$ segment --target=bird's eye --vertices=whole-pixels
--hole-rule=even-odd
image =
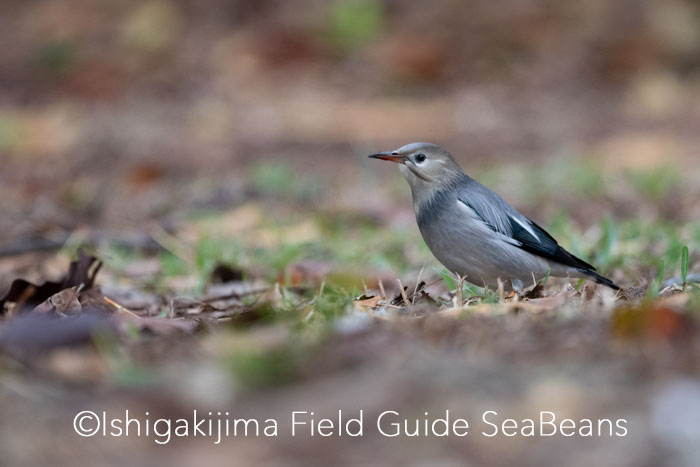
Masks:
[[[426,159],[426,155],[421,153],[422,154],[417,154],[414,158],[417,163],[421,163],[425,161]]]

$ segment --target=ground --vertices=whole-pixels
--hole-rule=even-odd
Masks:
[[[8,3],[14,14],[0,16],[3,41],[15,45],[0,52],[0,187],[0,450],[7,465],[141,464],[326,465],[694,465],[700,433],[699,327],[700,295],[700,164],[697,152],[700,115],[696,4],[681,1],[614,6],[606,2],[514,3],[501,11],[484,0],[425,9],[416,2],[353,0],[308,3],[306,11],[278,2],[218,2],[206,9],[192,2],[70,2],[71,9],[51,2]],[[467,171],[549,231],[567,248],[624,288],[618,293],[586,281],[552,278],[517,294],[463,287],[432,258],[415,225],[409,189],[394,166],[365,157],[416,140],[430,140],[448,148]],[[194,409],[218,421],[227,417],[279,421],[278,436],[193,437],[76,435],[73,417],[86,409],[109,418],[190,419]],[[468,436],[383,437],[374,422],[386,410],[412,421],[464,417],[470,424]],[[363,437],[292,434],[293,410],[336,420],[340,409],[346,418],[363,417]],[[549,412],[578,426],[576,436],[486,436],[489,420],[521,427]],[[618,429],[582,437],[579,427],[597,419],[624,420],[625,436]]]

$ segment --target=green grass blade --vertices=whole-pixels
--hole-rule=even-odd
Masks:
[[[665,260],[662,258],[660,262],[658,272],[656,278],[653,280],[647,293],[647,296],[658,296],[659,292],[660,292],[665,270]]]
[[[681,258],[681,276],[683,285],[685,285],[687,281],[687,275],[689,263],[689,250],[687,245],[684,245],[682,249]]]
[[[664,274],[665,266],[665,260],[662,258],[660,262],[659,269],[657,274],[656,281],[657,285],[660,286],[662,282]]]
[[[451,290],[455,290],[457,287],[457,282],[453,276],[446,270],[442,269],[443,270],[439,270],[439,274],[440,274],[448,289]]]
[[[541,283],[543,287],[545,286],[550,276],[551,270],[552,269],[548,268],[546,274]]]

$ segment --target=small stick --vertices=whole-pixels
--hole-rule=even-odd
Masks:
[[[153,239],[156,242],[165,249],[169,251],[182,260],[191,265],[196,263],[196,255],[193,248],[165,230],[161,225],[156,222],[149,224],[149,233]]]
[[[383,299],[386,299],[386,293],[381,278],[378,277],[378,285]]]
[[[416,296],[417,296],[418,286],[422,277],[425,268],[425,264],[424,264],[419,273],[414,289],[412,299],[412,304],[415,304]]]
[[[459,302],[458,308],[463,308],[464,304],[463,292],[464,284],[465,279],[466,281],[466,276],[464,276],[458,275],[458,289],[456,292],[456,297],[458,297],[458,304]]]
[[[403,286],[400,279],[398,278],[397,277],[397,281],[400,288],[400,292],[404,302],[405,307],[409,307],[410,305],[410,303],[407,296]]]
[[[325,280],[323,280],[320,286],[319,291],[316,297],[315,296],[315,300],[318,300],[323,294],[325,287],[326,283]],[[365,289],[366,291],[366,288]]]
[[[140,320],[143,319],[143,318],[130,310],[124,307],[118,303],[112,300],[108,297],[103,295],[103,299],[109,304],[117,308],[118,311],[121,311],[127,313],[132,316]]]

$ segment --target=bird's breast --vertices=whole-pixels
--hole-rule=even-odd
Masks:
[[[417,222],[421,231],[442,218],[453,204],[456,199],[456,193],[452,190],[443,189],[445,190],[436,190],[428,195],[420,196],[414,195],[414,209]]]

